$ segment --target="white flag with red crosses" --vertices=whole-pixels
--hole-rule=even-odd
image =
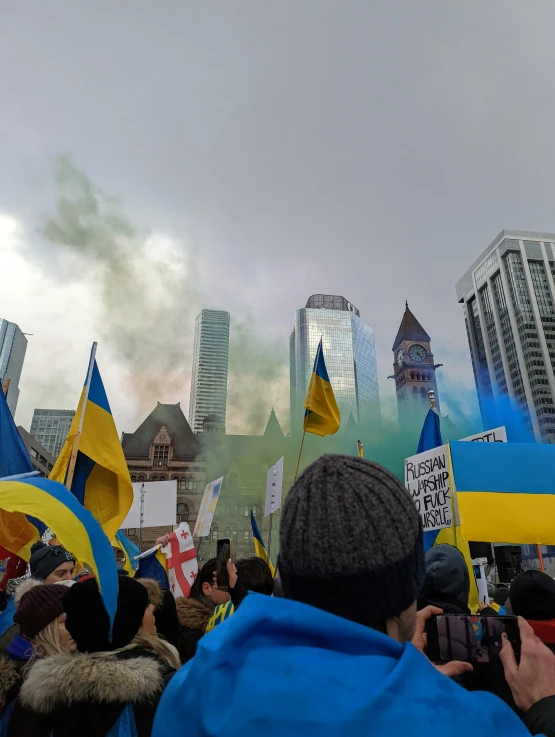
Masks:
[[[174,597],[188,597],[192,586],[198,574],[198,565],[196,552],[188,523],[182,522],[177,529],[171,532],[169,536],[169,543],[162,550],[166,556],[167,560],[169,585]]]

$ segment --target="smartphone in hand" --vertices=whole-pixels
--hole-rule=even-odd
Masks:
[[[426,654],[432,662],[448,662],[454,660],[472,663],[489,663],[498,661],[503,643],[502,634],[506,635],[513,647],[517,663],[520,658],[520,636],[517,617],[511,616],[488,617],[459,615],[439,615],[428,620],[426,624],[427,641]]]
[[[225,590],[229,588],[229,575],[227,569],[227,564],[230,559],[231,561],[232,553],[231,539],[227,538],[223,538],[217,540],[217,559],[216,582],[219,589]]]

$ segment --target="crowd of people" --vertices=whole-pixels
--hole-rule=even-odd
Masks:
[[[132,578],[120,570],[117,610],[112,627],[93,575],[76,576],[74,556],[52,540],[35,545],[29,563],[30,574],[16,581],[0,620],[0,737],[166,737],[170,735],[250,736],[427,735],[438,732],[447,737],[544,734],[555,737],[555,580],[537,570],[521,573],[509,587],[498,587],[480,616],[518,615],[520,652],[505,638],[499,659],[488,663],[449,662],[438,664],[428,659],[427,624],[440,613],[467,615],[470,578],[464,558],[456,548],[441,544],[424,554],[420,517],[405,489],[388,470],[359,457],[327,455],[310,465],[293,484],[282,510],[277,578],[260,557],[228,563],[229,588],[216,586],[216,559],[203,564],[188,598],[177,598],[153,580]]]

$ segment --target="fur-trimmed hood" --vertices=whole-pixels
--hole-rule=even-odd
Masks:
[[[8,694],[15,684],[20,680],[21,676],[20,670],[14,661],[0,657],[0,708],[4,706]]]
[[[207,606],[200,602],[190,598],[179,597],[175,599],[178,618],[180,626],[189,629],[200,630],[204,631],[211,615],[211,611]]]
[[[154,606],[155,611],[159,607],[163,600],[163,593],[161,588],[159,584],[154,579],[142,578],[136,578],[135,580],[144,586],[147,590],[149,598],[149,603]]]
[[[94,702],[117,703],[136,702],[140,700],[155,700],[163,689],[164,681],[160,664],[154,658],[137,656],[123,659],[113,654],[91,655],[87,654],[69,655],[64,654],[49,657],[36,662],[29,671],[20,692],[20,700],[23,706],[30,708],[39,714],[48,714],[58,708],[63,708],[79,702]]]

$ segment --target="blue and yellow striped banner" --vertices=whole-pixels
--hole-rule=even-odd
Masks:
[[[488,443],[454,442],[450,444],[453,473],[459,511],[461,535],[467,540],[529,544],[555,544],[555,446],[529,443]]]
[[[250,513],[251,525],[253,536],[254,547],[256,556],[264,560],[270,568],[273,577],[275,575],[275,570],[269,558],[267,549],[264,543],[253,513],[251,508]]]
[[[9,514],[18,513],[32,515],[54,530],[60,543],[80,561],[89,564],[96,578],[112,623],[117,606],[118,580],[115,557],[110,542],[97,521],[62,484],[48,479],[35,477],[18,481],[0,481],[0,509]]]
[[[133,491],[130,477],[120,441],[96,361],[94,361],[88,397],[84,386],[79,405],[63,448],[50,475],[50,479],[65,483],[70,462],[73,445],[78,428],[84,402],[86,397],[86,406],[71,490],[84,507],[90,510],[95,518],[99,521],[109,539],[113,540],[128,512],[133,499]]]

